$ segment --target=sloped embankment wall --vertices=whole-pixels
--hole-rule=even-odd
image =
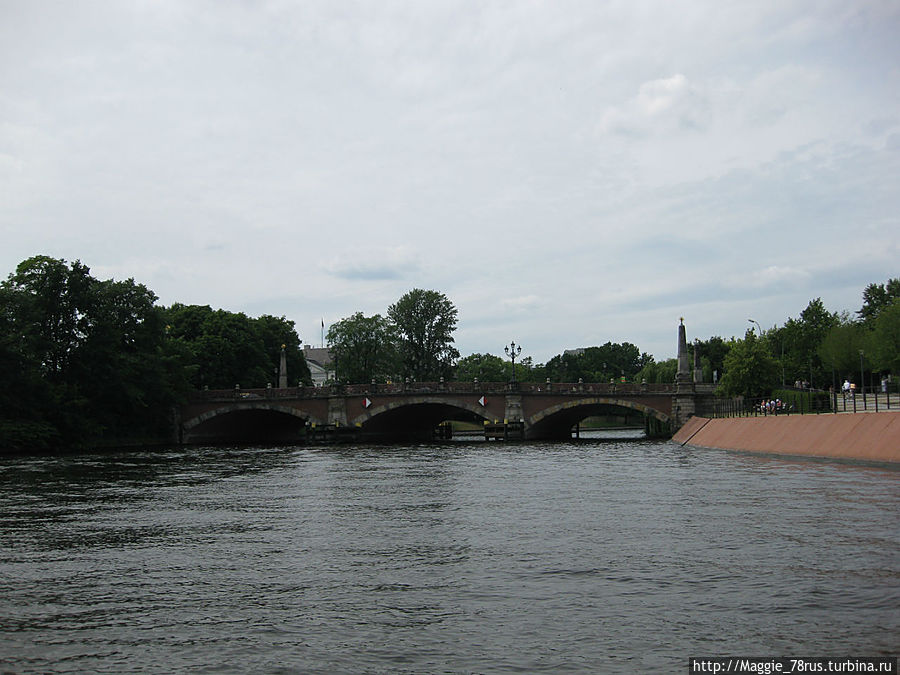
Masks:
[[[891,412],[827,415],[781,416],[711,419],[693,416],[673,437],[674,442],[703,447],[754,452],[839,458],[884,462],[900,462],[900,411]]]

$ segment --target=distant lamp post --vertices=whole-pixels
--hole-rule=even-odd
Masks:
[[[522,349],[521,346],[517,346],[513,340],[509,346],[504,347],[505,353],[511,358],[512,366],[512,382],[515,383],[516,379],[515,360],[517,356],[521,354]]]
[[[752,319],[748,319],[748,322],[754,323],[759,329],[759,333],[761,337],[763,333],[763,332],[761,327],[759,323],[755,320],[751,318]]]

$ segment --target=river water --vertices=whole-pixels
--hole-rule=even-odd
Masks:
[[[900,470],[883,467],[748,455],[680,447],[673,442],[617,439],[510,445],[477,441],[403,447],[198,448],[0,459],[0,672],[29,673],[387,673],[686,672],[690,656],[832,656],[897,654],[900,636]]]

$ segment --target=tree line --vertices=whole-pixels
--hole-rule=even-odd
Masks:
[[[548,378],[556,382],[603,381],[614,378],[632,380],[644,365],[652,362],[653,358],[630,343],[613,343],[565,352],[552,358],[545,364],[536,364],[527,356],[517,361],[514,374],[512,360],[487,353],[475,353],[462,358],[454,345],[453,333],[457,324],[458,310],[444,294],[432,290],[414,289],[389,306],[385,315],[366,316],[360,312],[337,322],[329,328],[327,339],[334,361],[335,382],[348,383],[455,380],[460,381],[504,382],[514,379],[524,382],[544,381]]]
[[[748,328],[743,339],[732,339],[723,362],[724,374],[719,392],[726,395],[762,396],[779,387],[792,387],[799,383],[802,387],[828,390],[846,380],[867,387],[900,372],[900,278],[891,278],[885,283],[870,283],[862,292],[862,307],[853,315],[846,311],[832,312],[826,309],[820,297],[812,300],[796,319],[791,317],[782,325],[765,330]]]
[[[159,306],[154,292],[131,279],[124,281],[95,279],[86,265],[38,255],[24,261],[0,285],[0,449],[33,449],[84,446],[166,438],[172,427],[172,410],[192,389],[234,387],[235,383],[261,388],[276,381],[282,347],[294,383],[311,381],[293,321],[266,315],[257,318],[198,305]]]
[[[891,278],[885,283],[870,283],[862,292],[863,306],[854,314],[828,311],[820,298],[812,299],[797,318],[789,317],[783,325],[764,329],[758,326],[748,326],[743,338],[726,340],[717,336],[693,344],[700,357],[705,382],[719,382],[717,393],[726,396],[766,397],[777,389],[794,388],[829,390],[845,380],[868,387],[900,372],[900,279]],[[637,376],[650,382],[672,382],[677,369],[677,359],[648,364]],[[896,381],[889,385],[896,390]]]
[[[277,383],[282,349],[286,357],[290,385],[311,385],[310,374],[294,324],[282,316],[252,317],[203,305],[160,306],[153,291],[133,280],[98,280],[83,263],[38,256],[24,260],[0,286],[0,448],[47,448],[163,438],[172,428],[172,411],[194,389],[255,388]],[[631,343],[611,343],[564,352],[539,365],[526,355],[513,365],[509,358],[479,352],[461,358],[453,342],[459,311],[443,293],[414,288],[388,307],[384,315],[356,313],[333,324],[326,337],[334,360],[334,383],[446,380],[592,382],[616,381],[670,383],[676,378],[677,359],[658,361]],[[889,279],[886,284],[870,284],[863,292],[863,306],[856,314],[828,312],[818,297],[797,317],[762,332],[750,326],[742,339],[715,337],[694,342],[706,382],[718,381],[721,395],[765,396],[778,386],[799,383],[826,388],[839,379],[861,380],[860,363],[865,373],[896,373],[900,367],[900,279]]]

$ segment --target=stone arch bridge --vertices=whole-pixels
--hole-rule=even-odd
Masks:
[[[573,427],[589,416],[630,413],[643,416],[648,434],[671,434],[712,395],[712,385],[688,383],[661,385],[610,383],[437,383],[348,385],[350,386],[219,390],[198,392],[180,408],[177,421],[178,442],[186,444],[248,442],[302,442],[310,438],[338,439],[345,438],[385,441],[430,440],[441,423],[454,420],[483,424],[495,437],[533,439],[570,439]]]

